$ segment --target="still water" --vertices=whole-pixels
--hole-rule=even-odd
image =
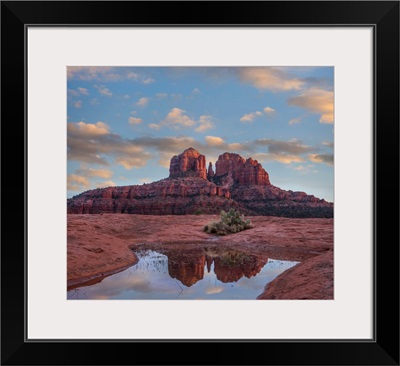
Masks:
[[[265,285],[286,270],[297,264],[298,262],[266,258],[232,250],[217,250],[203,249],[201,250],[170,250],[163,253],[151,250],[144,250],[136,253],[139,259],[138,263],[123,271],[105,278],[101,282],[88,286],[77,288],[67,292],[67,298],[72,300],[101,299],[202,299],[210,300],[215,299],[254,299],[263,292]]]

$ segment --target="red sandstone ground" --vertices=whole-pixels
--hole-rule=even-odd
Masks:
[[[68,289],[92,281],[98,281],[105,276],[122,270],[134,264],[138,260],[130,248],[149,246],[154,250],[168,248],[225,247],[248,251],[255,255],[261,255],[283,260],[294,260],[303,262],[279,276],[269,284],[259,298],[266,299],[333,299],[333,219],[317,218],[300,219],[265,216],[245,217],[251,219],[255,228],[231,235],[218,237],[203,232],[203,227],[211,221],[220,219],[217,215],[171,215],[162,216],[115,214],[94,214],[86,215],[70,214],[68,218],[68,239],[67,271]]]

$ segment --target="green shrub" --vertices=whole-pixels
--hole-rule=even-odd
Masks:
[[[200,208],[195,211],[194,212],[195,215],[202,215],[204,213],[202,209]]]
[[[229,212],[221,211],[220,216],[220,221],[214,221],[205,226],[204,229],[205,232],[219,235],[223,235],[240,232],[241,231],[252,228],[254,227],[249,219],[245,220],[243,215],[241,215],[239,211],[235,211],[232,207]]]

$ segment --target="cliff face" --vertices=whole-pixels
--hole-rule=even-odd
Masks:
[[[251,158],[246,160],[239,155],[234,153],[225,153],[220,155],[216,164],[216,170],[214,179],[220,179],[224,184],[233,185],[231,184],[248,185],[270,185],[268,173],[262,168],[261,164]]]
[[[176,156],[173,156],[170,163],[169,176],[170,178],[187,177],[199,177],[207,180],[206,160],[204,155],[202,155],[196,150],[192,148],[188,148],[182,153]]]
[[[71,214],[94,213],[120,213],[166,215],[177,215],[199,213],[219,213],[222,209],[237,208],[247,215],[267,215],[291,217],[333,217],[333,204],[301,192],[286,191],[274,186],[270,182],[268,174],[258,162],[250,158],[246,160],[236,153],[225,153],[219,156],[214,172],[211,162],[207,171],[205,157],[192,147],[171,159],[169,177],[160,181],[143,185],[112,187],[92,190],[85,192],[67,200],[67,212]]]

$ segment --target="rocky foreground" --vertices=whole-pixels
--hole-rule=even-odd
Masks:
[[[137,258],[133,252],[135,249],[148,247],[156,250],[177,253],[183,249],[188,249],[200,252],[206,250],[210,252],[224,248],[250,253],[262,262],[263,258],[274,258],[283,260],[302,261],[298,265],[284,272],[273,281],[267,285],[264,292],[259,295],[258,299],[333,299],[333,219],[320,218],[300,219],[260,216],[248,217],[256,227],[232,235],[218,237],[205,233],[202,227],[213,220],[218,220],[219,216],[215,215],[156,216],[151,215],[104,214],[84,215],[68,215],[67,236],[68,253],[67,258],[67,272],[68,288],[73,288],[79,285],[97,282],[106,276],[124,269],[136,263]],[[175,277],[182,278],[190,284],[193,278],[182,272],[178,261],[173,269]]]
[[[333,218],[333,204],[302,192],[287,191],[275,186],[270,183],[269,175],[257,161],[250,158],[246,159],[235,153],[225,153],[220,155],[215,165],[215,173],[211,163],[207,170],[205,157],[192,147],[171,158],[169,177],[149,184],[101,188],[84,192],[67,200],[67,213],[74,214],[125,213],[147,215],[184,215],[197,213],[208,214],[215,214],[231,208],[239,209],[243,213],[247,215],[257,215],[308,218],[312,217]]]

